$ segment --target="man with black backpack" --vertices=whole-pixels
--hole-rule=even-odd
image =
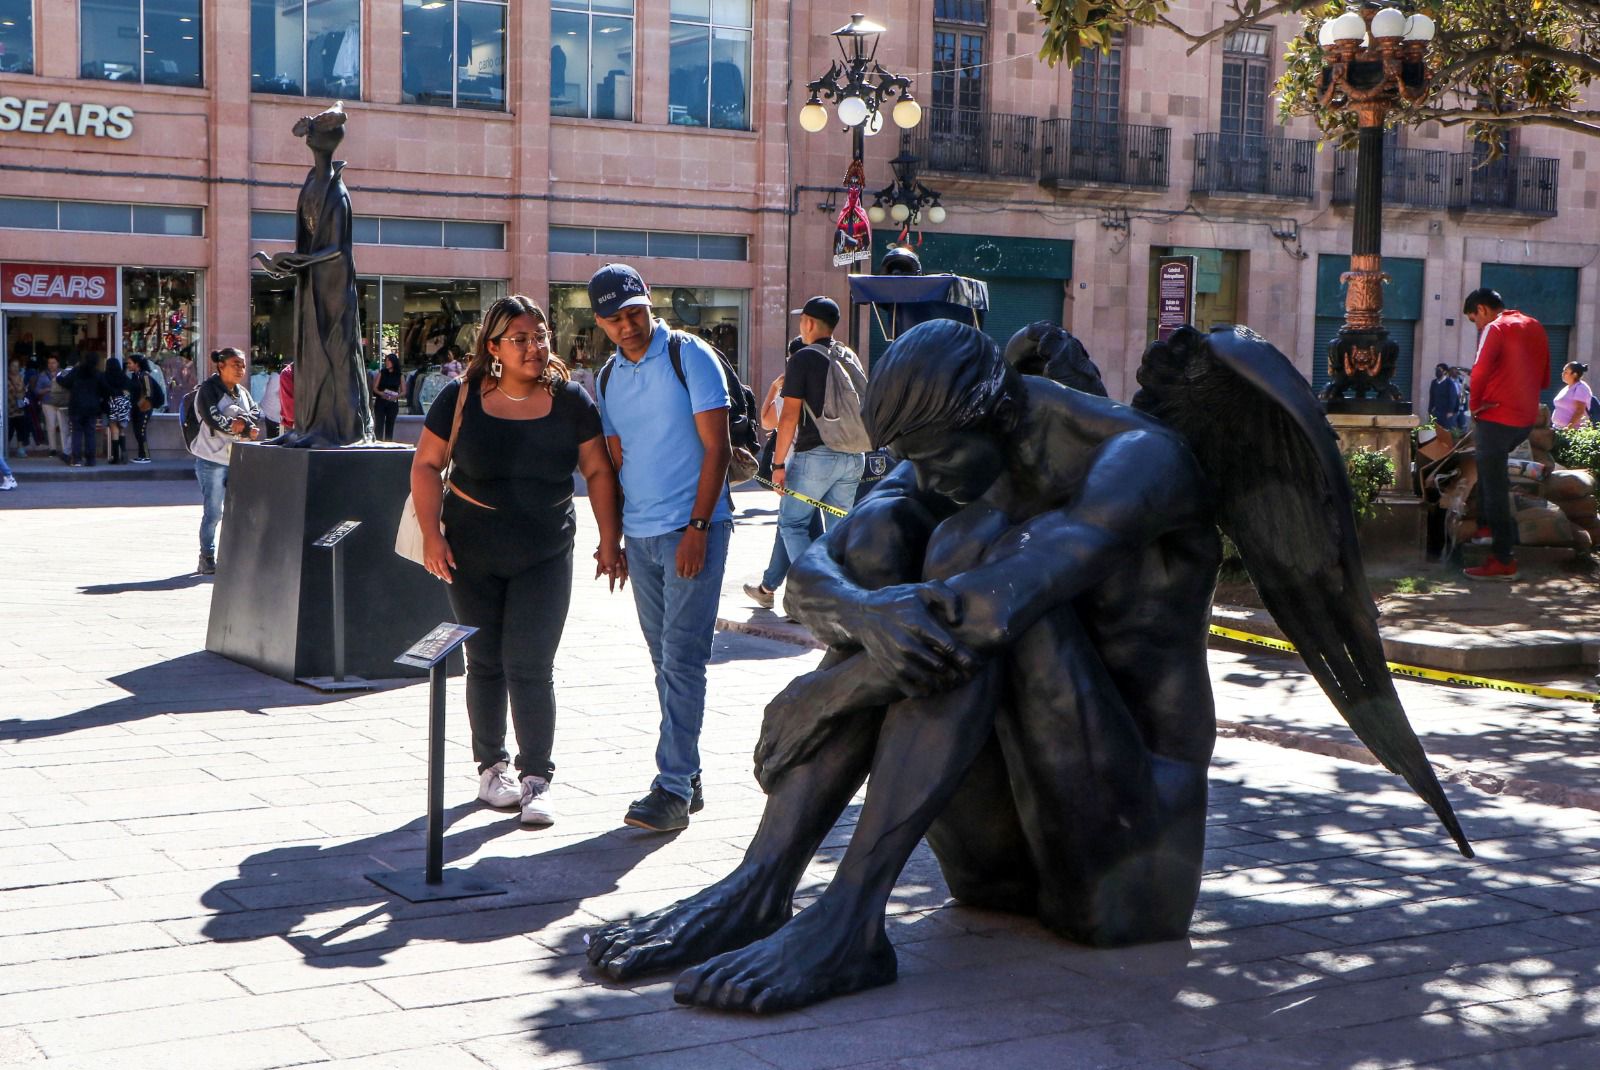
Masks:
[[[672,330],[653,316],[647,285],[631,266],[609,263],[593,275],[587,288],[598,326],[619,349],[595,377],[604,433],[624,492],[625,561],[641,626],[653,661],[661,709],[655,778],[648,794],[631,804],[624,823],[657,832],[682,829],[702,806],[698,742],[705,708],[706,676],[732,522],[732,504],[727,485],[730,456],[730,395],[747,393],[714,348],[695,336]]]
[[[785,399],[774,451],[773,482],[778,487],[846,511],[854,504],[866,452],[872,448],[861,417],[861,401],[868,380],[855,353],[832,337],[841,315],[838,305],[827,297],[815,296],[799,310],[799,333],[806,344],[787,359],[782,395]],[[814,507],[787,493],[780,498],[778,526],[791,563],[797,561],[812,541],[809,529]],[[824,530],[838,522],[824,510]]]

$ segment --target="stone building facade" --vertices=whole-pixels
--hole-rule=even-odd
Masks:
[[[994,334],[1035,318],[1060,318],[1081,336],[1122,398],[1154,322],[1153,262],[1168,251],[1197,257],[1200,322],[1245,322],[1269,336],[1312,376],[1338,313],[1337,277],[1349,245],[1352,164],[1314,144],[1310,123],[1277,124],[1269,94],[1289,25],[1187,54],[1179,39],[1139,29],[1077,73],[1038,64],[1035,15],[1028,0],[879,0],[874,4],[732,0],[0,0],[0,260],[7,274],[0,305],[7,353],[93,344],[112,352],[151,352],[170,365],[225,344],[284,358],[289,293],[255,269],[252,252],[285,249],[309,155],[290,127],[340,96],[352,117],[343,155],[358,217],[357,257],[367,341],[422,366],[469,342],[475,314],[497,294],[523,291],[551,309],[563,357],[590,366],[603,354],[581,284],[606,259],[632,260],[653,286],[662,315],[730,350],[759,390],[780,370],[793,308],[814,292],[846,299],[844,271],[831,266],[832,225],[851,140],[839,123],[809,135],[794,120],[807,83],[838,53],[830,34],[859,7],[885,27],[878,55],[888,69],[912,75],[924,122],[902,140],[892,124],[865,142],[868,190],[888,184],[890,158],[907,149],[950,213],[919,246],[930,268],[982,277],[995,293]],[[1474,333],[1459,312],[1462,294],[1486,281],[1554,326],[1571,357],[1593,357],[1600,250],[1600,143],[1547,129],[1522,132],[1506,164],[1477,167],[1459,129],[1420,129],[1399,135],[1385,222],[1392,320],[1403,337],[1408,387],[1420,402],[1433,363],[1468,364]],[[1183,0],[1173,10],[1189,26],[1214,7]]]

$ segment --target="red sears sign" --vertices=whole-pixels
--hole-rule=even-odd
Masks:
[[[115,308],[118,300],[116,267],[103,266],[54,265],[7,263],[0,266],[0,303],[9,306],[23,305],[95,308]]]

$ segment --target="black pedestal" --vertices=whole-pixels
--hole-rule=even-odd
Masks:
[[[393,538],[406,495],[413,450],[406,448],[307,450],[250,444],[233,448],[206,646],[211,651],[284,680],[333,674],[331,554],[310,544],[339,521],[362,521],[342,551],[346,607],[345,673],[371,680],[427,674],[394,663],[395,656],[452,614],[444,585],[419,566],[394,554]]]

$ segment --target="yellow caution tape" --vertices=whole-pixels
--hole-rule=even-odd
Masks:
[[[759,475],[755,477],[758,482],[777,493],[790,496],[806,504],[819,508],[832,515],[844,518],[847,514],[846,510],[826,504],[815,499],[791,490],[786,487],[781,487]]]
[[[1600,693],[1554,688],[1454,673],[1387,661],[1387,666],[1394,675],[1466,687],[1504,691],[1539,697],[1595,703],[1600,703]],[[1285,652],[1296,652],[1296,647],[1287,641],[1261,636],[1213,624],[1209,632],[1219,637],[1247,644]]]

